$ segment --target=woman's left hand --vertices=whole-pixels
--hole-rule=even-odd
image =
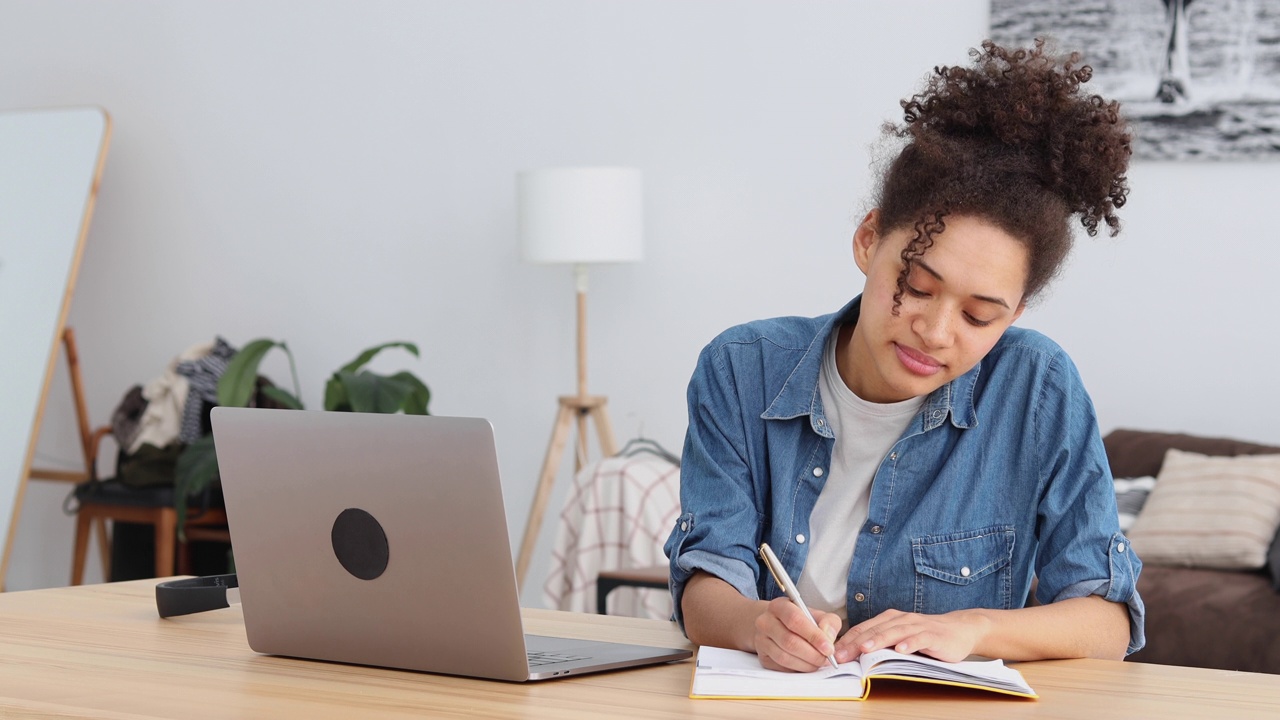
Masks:
[[[851,627],[836,644],[836,660],[841,663],[850,661],[865,653],[888,647],[902,653],[920,653],[948,662],[959,662],[971,655],[989,626],[989,620],[979,613],[968,611],[961,611],[938,615],[910,613],[890,609],[867,621]]]

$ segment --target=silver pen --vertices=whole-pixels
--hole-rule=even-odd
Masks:
[[[767,543],[762,543],[758,549],[766,566],[786,595],[821,632],[820,627],[801,597],[794,583],[777,557]],[[832,667],[838,670],[839,666],[833,654],[826,656]]]

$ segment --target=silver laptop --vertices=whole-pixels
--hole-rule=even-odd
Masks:
[[[492,425],[484,419],[216,407],[211,415],[249,646],[259,653],[513,681],[537,680],[684,659],[692,654],[686,650],[524,635],[504,509]]]

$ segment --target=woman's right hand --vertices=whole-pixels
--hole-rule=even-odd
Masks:
[[[697,571],[687,583],[682,599],[684,626],[688,637],[694,644],[736,649],[756,653],[764,667],[775,670],[806,672],[828,665],[827,659],[842,624],[838,616],[816,610],[813,614],[821,629],[813,625],[797,605],[782,597],[769,601],[747,599],[728,583],[703,571]],[[850,648],[841,648],[837,661],[852,659],[857,653]]]
[[[810,672],[829,665],[828,656],[834,654],[834,644],[842,624],[837,615],[820,611],[811,611],[819,626],[814,626],[797,605],[785,598],[776,598],[768,603],[763,612],[756,617],[754,646],[762,664],[766,669],[801,672]]]

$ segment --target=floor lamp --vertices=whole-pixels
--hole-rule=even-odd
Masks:
[[[522,588],[566,445],[576,420],[577,440],[575,471],[587,463],[588,421],[593,419],[603,456],[616,455],[616,445],[606,407],[607,397],[587,393],[586,328],[587,263],[639,261],[642,255],[642,175],[638,169],[615,167],[545,168],[518,174],[517,182],[520,235],[524,258],[530,262],[572,264],[577,298],[577,395],[560,396],[558,412],[537,485],[516,566],[516,581]]]

